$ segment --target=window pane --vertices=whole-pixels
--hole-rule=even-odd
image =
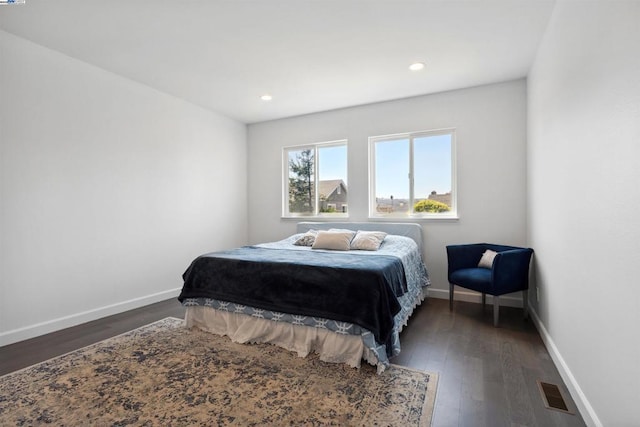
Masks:
[[[452,208],[452,183],[451,134],[418,137],[414,139],[414,195],[415,201],[414,208],[415,212],[434,213],[449,212]]]
[[[410,216],[428,217],[437,216],[449,218],[457,217],[456,207],[454,165],[455,129],[448,130],[426,131],[369,138],[370,144],[371,191],[370,196],[370,216]]]
[[[284,169],[283,174],[283,217],[330,215],[346,217],[348,209],[347,199],[348,195],[347,176],[347,140],[311,144],[304,146],[283,148]]]
[[[399,139],[397,140],[379,141],[375,143],[375,198],[376,212],[381,213],[407,212],[410,210],[409,203],[410,199],[409,174],[409,139]]]
[[[314,213],[315,192],[314,185],[315,176],[314,165],[314,149],[305,149],[303,150],[292,150],[288,152],[288,179],[289,213],[305,213],[310,214]]]
[[[347,145],[334,146],[318,147],[318,189],[319,213],[328,214],[343,213],[347,213]]]

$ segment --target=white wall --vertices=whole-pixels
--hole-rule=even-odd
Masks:
[[[222,116],[0,31],[0,341],[2,345],[177,295],[182,274],[193,257],[206,251],[246,244],[246,126]]]
[[[248,130],[249,158],[249,241],[254,242],[276,240],[294,233],[296,220],[281,219],[282,169],[281,147],[348,138],[348,176],[350,221],[368,220],[368,136],[454,127],[457,131],[458,202],[460,219],[456,221],[423,221],[425,246],[424,254],[433,284],[432,296],[448,297],[447,268],[445,248],[446,244],[483,241],[520,245],[525,244],[526,134],[526,84],[522,80],[321,113],[249,125]]]
[[[587,2],[559,1],[528,80],[528,236],[530,244],[536,249],[537,283],[540,289],[540,302],[533,300],[543,336],[588,425],[637,426],[640,421],[638,412],[640,372],[640,290],[638,275],[640,256],[640,47],[640,2]]]

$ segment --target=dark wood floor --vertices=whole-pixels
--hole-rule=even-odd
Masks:
[[[522,310],[505,307],[500,310],[500,328],[493,328],[490,305],[483,313],[480,304],[456,302],[454,312],[449,312],[447,300],[429,299],[417,308],[401,336],[402,353],[391,361],[396,364],[438,373],[439,377],[433,426],[492,426],[585,426],[534,326],[522,320]],[[183,317],[185,311],[176,300],[169,300],[0,348],[0,376],[5,374],[169,316]],[[544,408],[536,380],[558,384],[575,416]]]
[[[493,327],[492,307],[488,304],[483,312],[481,304],[462,302],[455,302],[453,312],[449,311],[448,300],[427,299],[413,315],[401,336],[402,352],[392,361],[397,364],[439,373],[439,380],[433,426],[485,426],[489,427],[510,426],[581,426],[585,425],[537,331],[531,321],[524,321],[522,309],[500,307],[500,328]],[[573,415],[545,408],[536,380],[558,384]]]

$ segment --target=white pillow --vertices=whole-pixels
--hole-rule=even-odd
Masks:
[[[387,233],[379,231],[366,231],[358,230],[355,236],[352,240],[350,246],[351,250],[365,250],[374,251],[378,250],[381,244],[387,235]]]
[[[312,230],[309,230],[296,240],[293,244],[299,246],[312,246],[315,240],[315,239],[318,232],[317,230],[310,229]]]
[[[496,257],[497,253],[497,252],[490,250],[486,250],[483,254],[478,264],[478,267],[491,269],[493,264],[494,258]]]
[[[352,234],[348,232],[319,231],[318,231],[317,235],[311,249],[325,249],[347,251],[350,249],[350,243],[352,238]]]

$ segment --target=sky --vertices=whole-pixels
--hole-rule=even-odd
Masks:
[[[416,199],[427,198],[431,191],[435,191],[440,194],[451,191],[451,135],[436,135],[414,138],[414,145],[415,168],[414,189]],[[376,142],[376,197],[389,198],[392,194],[395,199],[409,199],[409,139],[397,139],[399,140]],[[347,145],[319,147],[319,180],[341,179],[348,184],[347,171]]]
[[[319,180],[327,180],[342,179],[348,185],[347,168],[347,145],[342,145],[338,146],[321,147],[319,150]]]

